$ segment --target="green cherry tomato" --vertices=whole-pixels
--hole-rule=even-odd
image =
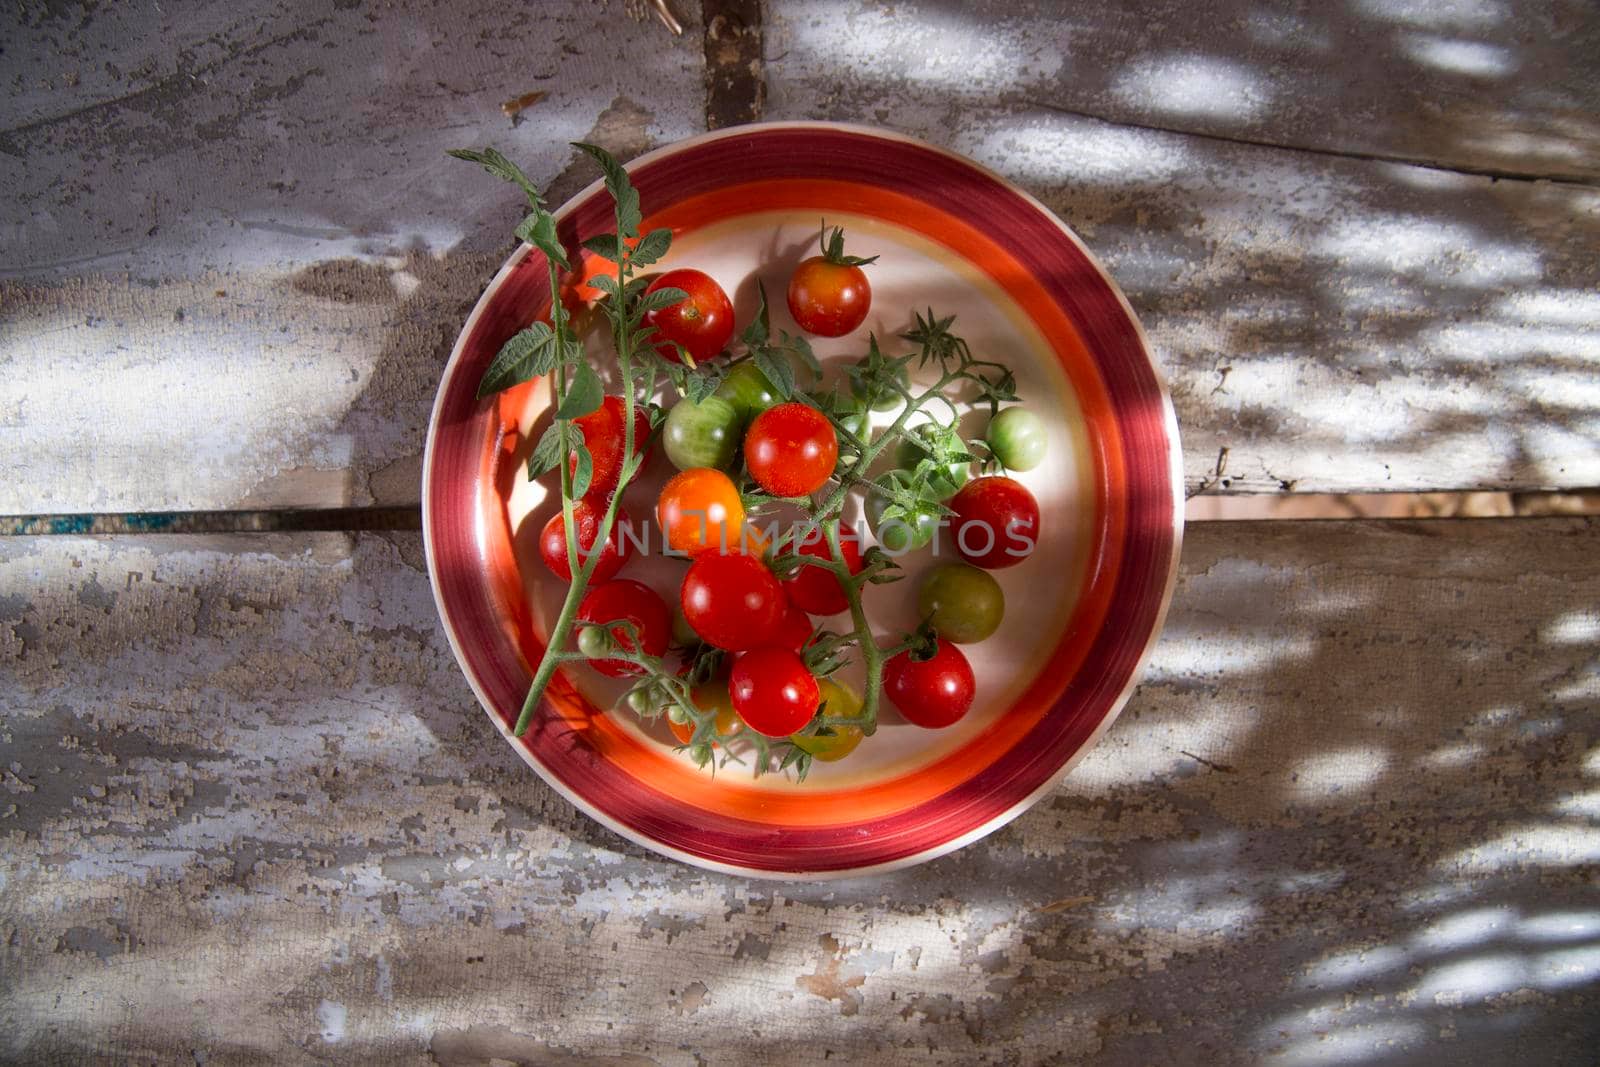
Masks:
[[[795,746],[808,753],[815,759],[824,762],[835,762],[848,756],[861,742],[863,734],[859,727],[847,726],[831,726],[826,728],[830,732],[808,735],[794,734],[789,738]],[[827,717],[859,718],[862,704],[860,697],[847,687],[831,679],[821,679],[819,683],[823,713]]]
[[[954,495],[968,481],[970,464],[953,462],[934,474],[927,485],[939,502],[944,502]],[[901,439],[896,449],[896,466],[907,471],[914,469],[928,454],[919,442],[914,428],[911,433]]]
[[[995,456],[1010,471],[1028,471],[1037,467],[1044,458],[1047,448],[1047,437],[1044,424],[1038,416],[1023,408],[1013,407],[1001,411],[991,422],[987,431],[986,439]]]
[[[780,402],[776,389],[754,362],[746,361],[733,366],[713,394],[732,405],[742,424],[747,425],[758,415]]]
[[[724,469],[732,460],[739,441],[739,416],[734,406],[726,400],[713,395],[696,404],[686,398],[678,401],[668,412],[663,431],[663,443],[667,456],[680,471],[698,468]]]
[[[868,495],[866,502],[867,518],[880,545],[891,555],[898,555],[924,547],[931,541],[939,524],[939,515],[932,505],[917,508],[908,516],[885,519],[884,513],[889,503],[888,499],[875,490]]]
[[[883,387],[869,390],[865,385],[851,379],[851,394],[858,400],[869,403],[872,410],[883,412],[893,411],[901,406],[904,401],[903,396],[893,389]],[[902,364],[898,369],[896,375],[899,385],[907,391],[910,387],[910,379],[906,366]],[[868,359],[864,357],[856,362],[858,366],[864,366]],[[873,394],[870,398],[865,395],[869,391]]]
[[[918,614],[928,619],[937,633],[953,643],[962,644],[981,641],[992,635],[1000,625],[1004,612],[1004,593],[995,578],[986,571],[965,563],[951,562],[934,567],[923,577],[918,594]]]

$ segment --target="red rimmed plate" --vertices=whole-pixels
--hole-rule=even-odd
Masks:
[[[888,339],[907,328],[913,308],[952,314],[974,351],[1012,366],[1026,405],[1046,418],[1052,444],[1045,464],[1019,477],[1039,498],[1044,518],[1037,551],[1026,562],[996,573],[1007,595],[1007,618],[994,638],[966,648],[978,677],[980,697],[969,717],[947,731],[921,731],[886,710],[880,730],[844,762],[817,765],[804,784],[729,766],[712,777],[673,751],[666,732],[607,709],[618,688],[585,667],[571,670],[553,684],[527,735],[509,733],[564,590],[539,564],[534,534],[554,506],[546,486],[526,481],[522,461],[548,414],[548,389],[540,381],[479,402],[475,384],[506,338],[548,309],[544,258],[524,245],[492,281],[462,331],[443,377],[430,426],[423,484],[424,534],[435,595],[456,657],[499,731],[550,784],[601,823],[648,848],[708,868],[772,877],[834,877],[908,865],[948,852],[1006,823],[1044,794],[1089,748],[1121,709],[1162,624],[1175,574],[1181,528],[1181,457],[1171,405],[1128,302],[1077,238],[1034,198],[968,160],[907,138],[857,127],[806,123],[744,127],[698,137],[643,156],[628,167],[646,213],[645,228],[669,226],[675,243],[662,269],[693,265],[715,276],[734,298],[741,325],[753,315],[758,277],[773,295],[774,326],[795,331],[780,298],[792,265],[813,252],[821,218],[845,226],[856,254],[875,255],[873,313],[856,335],[814,344],[825,365],[861,355],[869,329]],[[903,558],[909,581],[869,590],[873,625],[886,631],[913,626],[915,578],[932,560],[927,552]],[[611,204],[598,181],[557,212],[560,235],[574,258],[584,238],[610,229]],[[625,575],[651,584],[671,602],[684,564],[658,556],[632,563]],[[668,468],[659,455],[624,499],[630,514],[643,519]],[[564,296],[576,310],[593,291],[575,282]]]

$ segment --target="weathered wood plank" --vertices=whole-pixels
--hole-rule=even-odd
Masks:
[[[0,137],[0,179],[19,192],[1,234],[10,281],[0,280],[0,513],[414,504],[425,423],[438,373],[467,310],[505,253],[514,197],[441,156],[446,146],[494,140],[524,160],[559,200],[589,175],[560,145],[586,135],[628,156],[703,128],[703,43],[694,4],[678,4],[691,30],[680,40],[612,3],[335,9],[309,22],[264,1],[256,6],[209,5],[181,17],[125,5],[78,20],[8,10],[7,54],[21,74],[3,89],[17,124]],[[1049,109],[1099,106],[1067,95],[1085,58],[1116,40],[1108,58],[1145,47],[1137,16],[1111,7],[1074,13],[1056,32],[1044,7],[1013,17],[863,12],[851,24],[779,7],[766,48],[774,118],[830,117],[885,124],[967,152],[1036,192],[1085,236],[1131,294],[1177,393],[1190,486],[1233,492],[1574,488],[1600,484],[1599,365],[1600,191],[1579,185],[1506,181],[1108,124]],[[1547,75],[1545,111],[1517,97],[1507,105],[1535,141],[1555,125],[1587,137],[1567,110],[1595,85],[1566,76],[1588,24],[1517,53]],[[1401,67],[1364,93],[1397,93],[1396,114],[1476,114],[1433,81],[1404,81]],[[1378,16],[1328,13],[1329,57],[1302,56],[1325,79],[1360,69],[1364,37],[1339,28]],[[897,45],[872,56],[818,53],[820,37],[845,25]],[[1178,42],[1220,34],[1228,19],[1195,12],[1149,23]],[[1329,128],[1320,95],[1364,115],[1360,99],[1308,93],[1278,117]],[[1248,32],[1234,35],[1236,67],[1277,53]],[[549,93],[514,123],[497,105],[529,88]],[[948,43],[909,59],[928,26]],[[1046,71],[1053,39],[1072,63]]]
[[[1122,4],[1104,0],[1065,5],[1047,0],[933,0],[916,4],[839,4],[823,0],[791,0],[774,5],[767,31],[776,99],[789,97],[791,113],[825,114],[841,108],[889,122],[933,126],[967,110],[1029,103],[1115,122],[1324,152],[1387,157],[1477,172],[1594,181],[1600,178],[1600,27],[1585,0],[1563,0],[1533,6],[1427,0],[1266,6],[1233,0],[1197,6],[1177,0]]]
[[[1099,1063],[1433,1061],[1579,1063],[1592,1058],[1600,917],[1595,900],[1600,618],[1600,524],[1578,520],[1222,525],[1191,530],[1173,616],[1142,688],[1105,741],[1051,798],[987,841],[912,872],[824,886],[755,883],[658,861],[601,830],[544,787],[496,740],[457,673],[437,627],[415,536],[270,535],[258,538],[20,539],[0,543],[0,835],[0,1058],[34,1063],[99,1055],[186,1062],[603,1063],[1042,1062],[1053,1056]]]

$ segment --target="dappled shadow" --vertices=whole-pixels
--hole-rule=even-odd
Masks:
[[[116,994],[148,1003],[181,967],[210,1010],[250,1017],[231,1041],[279,1050],[278,1024],[299,1026],[301,1048],[365,1057],[416,1047],[438,1029],[495,1024],[524,1035],[565,1018],[564,1045],[629,1052],[685,1046],[716,1059],[806,1039],[853,1059],[931,1045],[956,1056],[1059,1048],[1116,1062],[1420,1062],[1443,1046],[1475,1058],[1579,1062],[1595,1032],[1586,999],[1600,975],[1600,913],[1593,900],[1600,680],[1595,673],[1594,523],[1527,521],[1440,525],[1233,524],[1192,530],[1173,616],[1141,687],[1116,727],[1051,797],[982,843],[912,870],[834,883],[762,883],[685,868],[622,842],[545,787],[485,726],[435,623],[415,537],[258,538],[260,555],[210,552],[203,541],[46,541],[13,551],[1,574],[43,574],[56,592],[14,605],[8,579],[0,644],[19,666],[6,688],[17,771],[5,921],[33,929],[6,981],[12,1004],[39,1004],[66,988],[110,992],[110,966],[138,966],[145,985]],[[149,1049],[201,1038],[153,1010],[129,1036]],[[294,915],[273,954],[242,957],[227,944]],[[93,1013],[60,1015],[52,1049],[83,1047],[98,1027]],[[85,712],[55,707],[47,693],[64,673],[101,699]],[[511,987],[543,987],[533,1018],[505,1014]],[[756,1035],[742,990],[779,994]],[[309,1021],[329,1018],[330,1003],[349,1014],[336,1040]],[[260,983],[293,991],[263,1018]],[[417,1034],[386,1022],[423,1012],[436,1022]],[[52,780],[45,760],[74,768]]]

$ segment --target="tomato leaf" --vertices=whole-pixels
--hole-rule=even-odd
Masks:
[[[711,396],[720,385],[724,376],[722,367],[717,364],[701,364],[697,370],[687,374],[683,394],[690,402],[697,404],[702,403],[707,397]]]
[[[645,293],[639,300],[634,309],[634,315],[642,316],[650,311],[670,307],[680,303],[689,298],[689,294],[684,290],[672,287],[665,287]]]
[[[593,412],[601,406],[604,396],[603,385],[591,365],[586,362],[581,362],[575,365],[573,377],[568,383],[564,398],[554,417],[569,420],[578,418]]]
[[[613,263],[620,262],[622,255],[622,246],[615,234],[599,234],[586,239],[582,242],[584,248]]]
[[[546,211],[537,210],[525,217],[515,230],[515,236],[537,248],[552,261],[564,269],[571,268],[557,233],[554,217]]]
[[[538,322],[513,335],[501,348],[480,381],[477,396],[482,398],[549,372],[554,368],[557,357],[556,335],[547,323]]]
[[[573,454],[577,460],[572,477],[571,492],[574,499],[580,498],[587,494],[593,479],[593,463],[591,455],[585,444],[580,440],[574,445]]]
[[[633,187],[625,169],[608,151],[596,145],[574,141],[574,146],[592,157],[602,169],[606,187],[615,201],[618,236],[626,240],[636,238],[642,217],[638,192]]]
[[[740,340],[748,347],[752,349],[766,345],[770,337],[770,317],[763,283],[758,282],[758,308],[756,314],[740,335]]]
[[[561,438],[559,426],[553,423],[545,431],[530,455],[527,464],[527,475],[531,481],[556,468],[561,459]],[[582,436],[581,427],[569,427],[569,436],[581,442]]]
[[[780,354],[766,347],[753,349],[752,357],[757,366],[773,386],[775,391],[786,401],[794,395],[795,385],[793,371],[787,359]]]
[[[650,231],[641,238],[630,254],[630,262],[635,266],[646,266],[655,263],[667,253],[672,241],[672,231],[668,228],[659,228]]]
[[[822,377],[822,368],[809,343],[804,337],[791,335],[785,332],[780,332],[783,349],[799,357],[802,363],[810,372],[814,382]]]
[[[542,207],[544,202],[535,185],[519,167],[494,148],[489,148],[482,151],[463,149],[448,150],[447,154],[452,157],[481,164],[490,174],[519,186],[536,209]]]

